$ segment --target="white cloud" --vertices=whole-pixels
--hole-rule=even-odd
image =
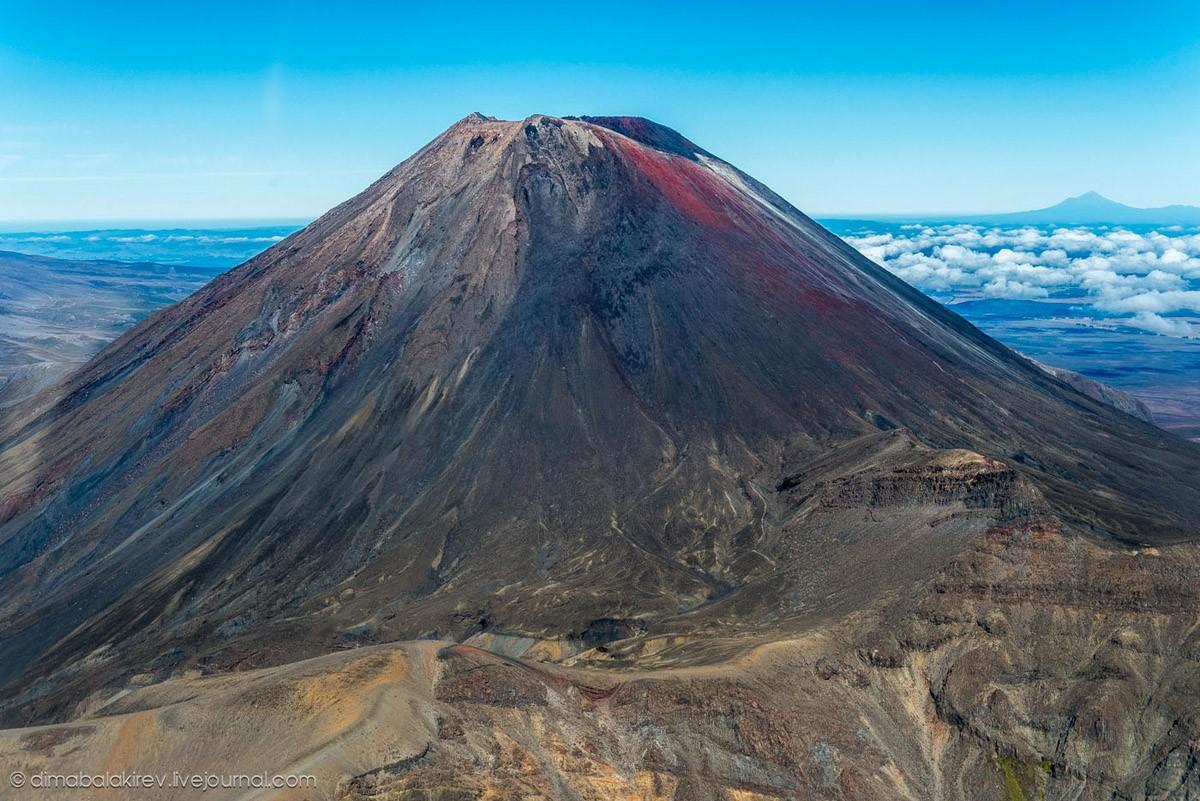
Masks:
[[[1185,320],[1174,318],[1165,318],[1151,312],[1140,312],[1128,322],[1136,327],[1156,333],[1176,337],[1196,337],[1196,328]]]
[[[1169,291],[1165,292],[1155,290],[1119,298],[1105,299],[1098,302],[1097,307],[1116,312],[1130,312],[1158,314],[1179,311],[1191,311],[1200,312],[1200,291],[1191,290]]]
[[[983,286],[983,295],[990,297],[1013,298],[1040,298],[1049,296],[1049,292],[1046,288],[1033,285],[1025,282],[1012,280],[1004,277],[999,277]]]
[[[1129,324],[1174,336],[1191,336],[1191,324],[1159,315],[1181,311],[1200,311],[1200,230],[1176,226],[1146,233],[1103,227],[1035,227],[1007,228],[960,224],[931,226],[910,223],[887,232],[866,232],[846,239],[869,258],[920,289],[966,297],[1038,299],[1053,293],[1080,300],[1110,314],[1127,315]]]

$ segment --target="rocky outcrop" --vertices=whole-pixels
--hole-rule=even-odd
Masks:
[[[182,678],[123,694],[83,720],[64,725],[0,733],[0,763],[25,770],[153,770],[165,764],[186,773],[243,771],[310,774],[318,779],[316,792],[279,793],[276,798],[389,799],[577,798],[720,799],[1188,799],[1200,792],[1196,752],[1200,723],[1195,704],[1200,653],[1195,624],[1200,607],[1200,550],[1192,544],[1145,550],[1115,548],[1063,533],[1050,519],[989,528],[915,595],[789,639],[762,644],[734,661],[703,667],[626,671],[572,668],[500,656],[471,646],[427,643],[382,646],[234,676]],[[222,750],[194,749],[194,737],[219,729]],[[239,798],[239,793],[209,790],[204,798]]]
[[[1073,371],[1058,367],[1053,367],[1031,359],[1040,368],[1085,395],[1099,401],[1107,404],[1127,414],[1149,423],[1155,423],[1153,415],[1148,407],[1139,399],[1131,394]]]

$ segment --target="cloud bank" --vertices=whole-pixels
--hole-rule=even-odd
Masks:
[[[1170,337],[1200,337],[1200,327],[1179,315],[1200,313],[1200,230],[1173,227],[1141,233],[1123,229],[1076,227],[991,227],[965,224],[931,225],[911,224],[878,231],[861,229],[850,232],[844,238],[868,258],[924,291],[954,298],[1073,299],[1120,323]]]

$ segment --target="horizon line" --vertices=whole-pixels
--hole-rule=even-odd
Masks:
[[[134,229],[161,230],[176,228],[200,229],[263,227],[275,227],[289,225],[307,225],[324,215],[328,209],[315,214],[288,214],[236,217],[209,216],[180,217],[52,218],[0,220],[0,234],[63,232],[115,229],[130,230]],[[964,218],[974,218],[969,221],[985,221],[988,216],[1009,216],[1044,211],[1051,207],[1033,209],[978,211],[830,211],[812,212],[799,209],[803,214],[815,220],[850,221],[857,220],[887,222],[951,221]],[[1170,204],[1166,207],[1130,207],[1142,211],[1151,211],[1176,206],[1188,208],[1190,204]],[[1090,224],[1105,224],[1102,220]]]

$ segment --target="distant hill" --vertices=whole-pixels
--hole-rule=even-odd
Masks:
[[[1154,424],[1155,420],[1150,410],[1141,400],[1129,393],[1095,380],[1075,371],[1048,365],[1026,356],[1041,369],[1062,381],[1083,394],[1094,399],[1109,405],[1146,422]]]
[[[1034,224],[1165,224],[1200,225],[1200,207],[1184,205],[1174,205],[1152,208],[1140,208],[1127,205],[1107,198],[1094,191],[1090,191],[1081,195],[1068,198],[1057,204],[1043,209],[1002,214],[978,215],[962,219],[1001,223]]]
[[[955,222],[1007,225],[1041,225],[1054,224],[1087,225],[1115,224],[1120,225],[1200,225],[1200,207],[1179,204],[1153,208],[1140,208],[1123,204],[1105,197],[1093,190],[1068,199],[1049,207],[1027,211],[981,214],[864,215],[821,217],[833,221],[870,221],[934,223]]]

